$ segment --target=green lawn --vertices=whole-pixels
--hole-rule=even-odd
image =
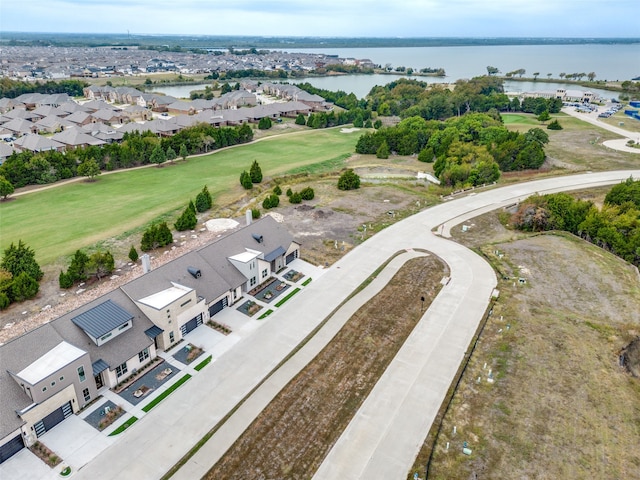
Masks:
[[[511,113],[501,113],[502,118],[505,125],[517,124],[532,125],[538,126],[540,123],[533,114]]]
[[[140,227],[153,220],[184,207],[206,184],[214,199],[222,193],[236,190],[241,194],[238,178],[242,170],[248,170],[254,159],[258,161],[265,177],[283,174],[293,170],[298,171],[318,163],[333,168],[343,165],[346,157],[353,152],[360,133],[341,133],[339,129],[328,129],[269,138],[259,142],[191,159],[161,168],[154,167],[100,176],[95,183],[79,182],[17,197],[0,205],[0,248],[4,250],[10,243],[22,240],[35,250],[37,259],[43,265],[50,264],[80,248],[86,248],[106,239]]]

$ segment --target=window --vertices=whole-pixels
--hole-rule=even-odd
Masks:
[[[250,286],[254,286],[257,282],[256,277],[252,277],[250,280]]]
[[[60,376],[59,379],[59,381],[62,381],[60,382],[64,381],[64,376]]]
[[[174,333],[172,330],[169,334],[169,338],[171,343],[173,343],[175,339],[174,334]]]
[[[143,351],[139,352],[138,357],[139,357],[139,361],[142,362],[147,359],[149,358],[149,349],[147,348],[146,347]]]
[[[266,269],[265,268],[262,272],[262,278],[265,278],[268,274],[268,270]]]
[[[52,380],[51,385],[53,388],[56,384],[56,382],[54,381],[53,382]]]
[[[83,393],[83,395],[85,402],[89,401],[91,397],[90,394],[89,388],[85,388],[82,393]]]
[[[116,367],[116,373],[117,377],[121,377],[123,375],[127,373],[127,371],[128,371],[126,362]]]
[[[111,336],[112,336],[112,332],[110,332],[106,334],[101,337],[100,340],[103,341],[107,339]]]
[[[45,386],[42,388],[42,392],[46,392],[47,391],[47,387]]]
[[[185,306],[191,302],[191,299],[188,299],[188,300],[181,304],[180,307],[184,307]]]
[[[128,322],[124,324],[119,327],[119,329],[120,331],[125,329],[129,326],[129,322]]]
[[[86,377],[85,376],[84,368],[85,367],[81,366],[77,368],[77,372],[79,377],[80,382],[84,382]]]

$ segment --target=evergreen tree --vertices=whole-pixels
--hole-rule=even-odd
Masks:
[[[300,191],[301,198],[304,200],[311,200],[313,199],[315,195],[314,190],[310,187],[306,187]]]
[[[204,212],[212,207],[212,198],[210,194],[206,185],[205,185],[202,191],[197,195],[195,205],[198,212]]]
[[[286,192],[286,196],[290,198],[293,193],[291,188],[288,188]]]
[[[257,161],[255,159],[252,164],[249,172],[252,183],[257,184],[261,182],[263,178],[262,172],[260,167]]]
[[[194,203],[191,199],[187,207],[187,208],[192,211],[194,215],[198,212],[197,211]]]
[[[276,185],[273,190],[273,191],[276,195],[280,195],[282,194],[282,190],[280,186],[278,185]]]
[[[129,252],[128,256],[130,260],[134,263],[136,263],[139,258],[139,255],[135,247],[132,245]]]
[[[390,154],[390,152],[389,147],[385,139],[382,143],[376,152],[376,157],[380,159],[388,159]]]
[[[547,129],[552,130],[562,130],[563,128],[557,119],[554,119],[553,121],[548,124]]]
[[[269,129],[272,127],[272,122],[270,118],[268,117],[265,117],[261,118],[258,124],[258,128],[262,130]]]
[[[179,231],[191,230],[197,225],[197,219],[195,213],[195,207],[192,209],[189,205],[181,215],[173,226]],[[192,205],[192,202],[189,204]]]
[[[297,125],[306,125],[306,121],[304,115],[302,114],[298,114],[296,118],[295,123]]]
[[[67,272],[61,271],[60,270],[59,279],[59,284],[60,288],[67,289],[72,287],[74,283],[70,276]]]
[[[28,273],[24,271],[15,276],[11,286],[11,297],[13,301],[20,302],[34,297],[38,293],[39,289],[38,281],[28,274]]]
[[[374,123],[373,126],[376,130],[381,128],[382,127],[382,123],[381,120],[377,119]]]
[[[289,198],[289,202],[292,204],[298,204],[302,202],[302,198],[300,193],[298,192],[294,192]]]
[[[253,183],[250,175],[246,170],[241,173],[240,178],[240,183],[246,190],[253,188]]]
[[[176,153],[170,145],[167,149],[166,154],[166,158],[173,163],[173,161],[177,158],[177,154]]]
[[[112,254],[108,251],[104,252],[97,252],[91,255],[88,262],[87,269],[91,274],[96,276],[99,280],[103,277],[112,273],[115,268],[115,262]]]
[[[260,218],[261,214],[259,209],[255,208],[253,208],[251,209],[252,217],[253,219],[257,219]]]
[[[26,273],[35,280],[38,281],[42,278],[43,273],[35,259],[35,252],[20,240],[17,246],[12,243],[5,251],[0,267],[5,270],[11,273],[14,279],[21,273]]]
[[[280,201],[278,196],[276,194],[272,194],[265,198],[262,204],[263,208],[268,209],[274,208],[278,206]]]
[[[151,162],[156,164],[159,166],[167,160],[166,155],[164,151],[158,143],[154,148],[151,154],[150,159]]]
[[[74,255],[72,259],[69,267],[67,273],[73,284],[74,283],[81,282],[87,280],[87,265],[89,261],[89,257],[85,253],[80,250],[77,250]]]
[[[185,161],[188,155],[188,151],[186,146],[183,142],[180,146],[179,152],[179,156],[181,157],[183,161]]]
[[[338,188],[341,190],[347,190],[358,189],[360,186],[360,178],[352,169],[348,169],[341,175],[338,181]]]
[[[4,310],[5,309],[9,306],[11,302],[8,296],[5,292],[0,292],[0,310]]]

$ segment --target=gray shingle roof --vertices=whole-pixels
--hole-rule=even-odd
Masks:
[[[133,315],[128,312],[121,307],[110,300],[106,301],[79,315],[71,319],[72,322],[81,328],[92,337],[97,339],[134,318]]]

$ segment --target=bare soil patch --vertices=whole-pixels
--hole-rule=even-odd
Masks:
[[[428,306],[441,287],[440,280],[448,272],[443,263],[433,256],[412,259],[404,265],[385,288],[356,313],[313,361],[288,384],[208,473],[206,479],[231,478],[271,479],[276,478],[310,478],[415,326],[421,315],[419,304],[405,299],[414,299],[426,292]]]
[[[620,351],[640,334],[640,283],[637,271],[630,265],[590,244],[565,234],[523,235],[508,231],[501,226],[496,212],[476,219],[476,228],[464,233],[455,231],[458,240],[477,248],[486,233],[484,245],[480,249],[499,271],[501,293],[455,395],[436,445],[429,478],[637,478],[640,460],[637,444],[640,437],[640,382],[620,366]],[[461,452],[465,441],[473,452],[469,457]],[[423,475],[425,455],[414,469]],[[488,381],[490,368],[494,383]]]

